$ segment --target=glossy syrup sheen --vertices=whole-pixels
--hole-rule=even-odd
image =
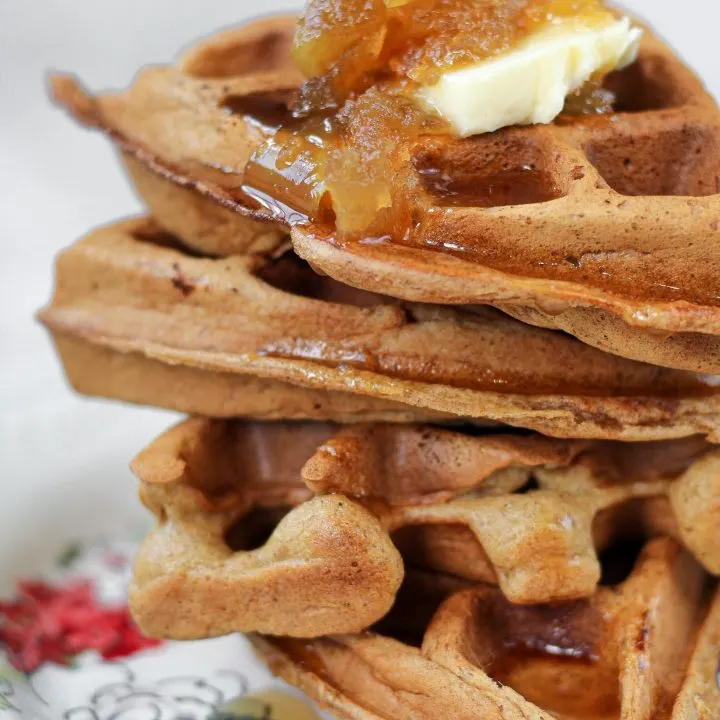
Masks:
[[[264,356],[292,360],[304,360],[313,362],[312,376],[315,380],[326,371],[329,382],[336,379],[338,369],[346,373],[351,368],[367,371],[379,376],[378,383],[386,382],[386,378],[412,382],[429,382],[459,389],[522,395],[529,396],[534,395],[588,397],[614,397],[627,398],[629,403],[634,398],[664,399],[667,403],[674,403],[679,395],[686,397],[701,397],[714,395],[716,387],[696,376],[657,372],[651,369],[633,377],[624,373],[594,375],[581,373],[569,378],[560,363],[553,367],[545,367],[540,374],[527,360],[519,360],[510,368],[492,360],[475,362],[465,357],[453,357],[453,352],[418,352],[417,348],[409,346],[402,350],[384,351],[373,346],[373,342],[363,343],[303,339],[277,342],[265,347],[259,353]]]
[[[439,168],[423,168],[420,172],[424,188],[431,194],[438,205],[446,207],[496,207],[510,205],[518,205],[549,201],[558,198],[561,194],[550,174],[539,171],[527,166],[509,171],[499,171],[495,173],[485,173],[481,177],[463,178],[444,172]]]
[[[503,598],[499,598],[486,609],[487,615],[484,620],[495,633],[492,660],[486,670],[493,679],[513,688],[530,701],[560,718],[584,718],[588,720],[617,720],[620,708],[618,675],[619,669],[609,649],[605,632],[605,618],[602,609],[585,600],[552,606],[513,606]]]
[[[605,667],[602,663],[583,657],[555,654],[554,648],[535,648],[524,646],[506,647],[500,652],[490,673],[494,680],[513,688],[529,701],[558,717],[589,720],[618,720],[620,708],[620,700],[618,690],[617,669]]]
[[[290,116],[276,133],[257,148],[245,169],[244,192],[276,216],[292,225],[310,221],[335,225],[341,234],[354,235],[378,234],[401,235],[411,226],[423,194],[420,180],[412,165],[412,140],[433,135],[446,136],[449,130],[442,120],[427,115],[408,94],[404,85],[379,85],[350,100],[334,113],[321,112],[298,118]]]
[[[341,237],[387,236],[400,240],[412,232],[433,201],[412,165],[413,146],[432,137],[448,141],[452,130],[441,118],[429,114],[415,99],[418,83],[430,84],[444,71],[470,64],[509,50],[542,27],[580,20],[587,25],[613,17],[599,0],[312,0],[298,26],[294,49],[295,62],[308,78],[283,115],[283,107],[272,98],[263,105],[233,101],[228,109],[239,111],[273,134],[258,147],[247,166],[243,186],[244,193],[278,219],[292,225],[310,222],[333,225]],[[601,109],[596,92],[576,97],[574,106]],[[481,206],[500,204],[492,195],[498,188],[494,182],[486,202],[466,200]],[[465,193],[450,191],[447,204],[461,204]]]
[[[395,307],[409,322],[389,333],[381,332],[371,337],[281,337],[259,349],[259,354],[282,359],[312,361],[314,375],[325,372],[336,375],[338,368],[365,370],[386,378],[444,384],[456,388],[527,395],[566,395],[604,397],[642,397],[665,398],[670,402],[679,396],[692,397],[709,396],[718,392],[715,383],[701,376],[618,360],[593,350],[573,339],[528,326],[500,315],[486,315],[459,310],[445,321],[418,321],[417,310],[389,298],[351,288],[327,276],[319,275],[293,255],[287,255],[266,268],[262,276],[264,281],[289,293],[353,307]],[[426,341],[442,333],[445,339],[433,345]],[[387,343],[388,335],[394,335],[393,342]]]

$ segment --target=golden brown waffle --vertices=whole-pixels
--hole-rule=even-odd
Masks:
[[[275,673],[296,686],[344,720],[435,720],[443,716],[455,720],[661,720],[712,720],[720,715],[720,691],[717,680],[718,646],[720,639],[720,592],[710,604],[703,601],[703,575],[697,564],[670,539],[649,542],[628,579],[614,587],[603,587],[589,600],[564,605],[523,607],[510,605],[495,588],[479,587],[455,591],[433,612],[445,589],[410,588],[397,605],[394,621],[383,623],[382,634],[378,632],[322,638],[311,641],[251,636],[253,644]],[[408,615],[416,619],[414,632],[409,632]],[[417,609],[422,599],[428,607],[424,614]]]
[[[720,389],[712,378],[649,366],[597,351],[561,333],[530,327],[489,308],[455,309],[441,306],[409,305],[352,289],[312,272],[291,254],[275,261],[260,257],[202,258],[191,256],[171,237],[144,220],[132,220],[98,230],[62,254],[58,260],[55,296],[40,318],[63,344],[68,339],[126,357],[128,353],[175,368],[216,373],[216,379],[239,374],[278,380],[318,390],[351,393],[416,407],[420,414],[444,413],[532,428],[552,436],[647,440],[705,434],[720,438]],[[193,407],[190,389],[183,396],[184,409],[219,416],[247,414],[242,398],[224,398],[217,394]],[[151,403],[159,391],[142,387],[123,387],[121,396]],[[112,395],[118,381],[95,375],[94,393]],[[84,369],[76,366],[68,370],[78,379]]]
[[[662,43],[647,32],[638,62],[607,81],[617,95],[617,113],[528,128],[512,128],[459,141],[420,144],[412,153],[425,187],[427,212],[417,231],[402,242],[345,242],[335,237],[331,227],[297,226],[291,234],[297,251],[317,268],[348,284],[410,301],[455,304],[490,303],[536,325],[564,330],[592,345],[625,357],[701,372],[720,373],[720,311],[717,288],[720,264],[720,113],[698,79]],[[274,246],[257,224],[250,225],[263,240],[251,239],[232,214],[261,219],[264,211],[250,207],[241,190],[245,162],[264,135],[246,114],[255,106],[261,116],[300,82],[287,54],[293,18],[274,18],[205,41],[177,67],[150,68],[142,72],[129,92],[90,99],[71,79],[56,78],[54,93],[84,123],[105,129],[129,158],[132,175],[159,221],[191,244],[213,252],[267,250]]]
[[[712,572],[720,573],[719,506],[712,498],[720,495],[720,455],[698,439],[642,446],[552,440],[539,436],[471,434],[422,426],[383,425],[346,428],[320,424],[265,424],[191,419],[162,436],[132,463],[142,483],[142,498],[160,521],[139,552],[131,595],[132,610],[141,627],[151,635],[187,639],[247,630],[303,637],[365,629],[388,612],[404,573],[395,544],[403,551],[407,564],[498,585],[509,601],[527,604],[591,596],[601,578],[597,552],[627,536],[673,535],[682,539]]]

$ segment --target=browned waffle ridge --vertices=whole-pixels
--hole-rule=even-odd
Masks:
[[[491,200],[479,196],[472,207],[444,207],[428,192],[434,210],[407,243],[340,242],[327,227],[297,226],[291,235],[297,251],[317,268],[348,284],[410,301],[455,304],[490,303],[532,323],[564,330],[601,349],[631,358],[694,371],[720,373],[720,314],[718,284],[720,273],[720,114],[699,80],[661,42],[647,32],[638,63],[608,80],[618,96],[618,112],[611,115],[503,131],[416,150],[415,161],[419,171],[430,168],[462,185],[494,186],[503,189],[503,206],[485,207]],[[147,68],[128,92],[91,99],[67,78],[55,79],[55,95],[84,122],[106,129],[130,159],[131,174],[160,222],[206,252],[270,251],[282,242],[279,234],[238,220],[238,214],[262,220],[262,213],[249,207],[240,190],[245,162],[263,135],[243,115],[227,112],[227,98],[277,97],[300,82],[287,54],[294,18],[273,18],[212,38],[199,45],[178,67]]]
[[[132,468],[142,481],[142,497],[159,521],[138,555],[130,602],[139,625],[151,635],[178,639],[201,638],[239,630],[305,637],[363,630],[384,616],[392,604],[404,571],[395,544],[409,565],[497,585],[512,603],[562,602],[592,595],[601,577],[597,553],[625,537],[672,535],[681,539],[712,572],[720,573],[717,504],[702,499],[719,493],[720,456],[699,439],[641,446],[552,440],[541,436],[467,434],[460,431],[412,425],[360,425],[349,429],[329,424],[228,422],[195,418],[172,429],[139,455]]]
[[[319,390],[351,393],[414,406],[422,413],[441,413],[532,428],[552,436],[650,440],[701,434],[718,436],[720,389],[711,377],[645,365],[595,350],[562,333],[530,327],[489,308],[459,308],[406,304],[358,291],[311,272],[291,254],[275,261],[260,257],[200,258],[186,254],[176,240],[141,218],[102,228],[59,255],[56,288],[51,305],[39,316],[61,342],[68,338],[121,354],[133,353],[173,367],[279,380]],[[238,415],[238,408],[218,397],[221,406],[184,409],[219,416]],[[99,389],[100,394],[111,395],[111,388]]]
[[[435,720],[441,716],[457,720],[551,720],[560,716],[564,720],[710,720],[720,715],[720,689],[717,683],[717,650],[720,637],[720,592],[709,607],[703,601],[703,575],[696,563],[670,539],[649,542],[628,579],[615,587],[602,587],[591,599],[571,604],[525,608],[509,604],[495,588],[477,587],[448,592],[441,582],[424,579],[425,587],[410,586],[393,614],[397,616],[376,632],[306,641],[251,635],[254,646],[276,674],[301,689],[341,720]],[[427,608],[421,613],[417,607],[424,598]],[[415,621],[416,628],[408,628],[408,616]]]
[[[373,397],[301,387],[280,381],[185,365],[177,365],[154,359],[138,352],[123,352],[54,332],[53,340],[71,385],[77,392],[87,395],[212,417],[250,417],[263,420],[331,420],[344,423],[381,421],[386,422],[451,421],[452,417],[442,413],[436,413]]]
[[[289,57],[296,17],[279,15],[262,19],[236,29],[218,33],[186,54],[177,68],[150,67],[139,75],[150,83],[135,96],[149,113],[127,104],[120,95],[111,103],[123,121],[119,124],[138,128],[140,137],[116,127],[105,127],[120,147],[130,176],[154,216],[167,230],[180,236],[188,245],[208,254],[263,253],[272,252],[287,241],[287,230],[237,206],[237,203],[220,201],[219,185],[237,186],[237,178],[262,134],[241,122],[247,136],[241,145],[237,144],[237,119],[216,105],[218,92],[225,95],[282,91],[297,88],[302,79]],[[82,123],[102,125],[99,108],[70,78],[59,76],[52,80],[53,91],[60,102],[68,106]],[[223,123],[201,128],[196,113],[204,105],[219,112],[211,117]],[[167,96],[169,115],[154,105],[173,85],[174,101]],[[150,122],[143,131],[138,127],[146,121]],[[153,118],[161,121],[155,127]],[[175,162],[167,162],[175,154]],[[198,173],[188,171],[192,166]]]

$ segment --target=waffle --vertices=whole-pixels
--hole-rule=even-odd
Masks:
[[[203,258],[185,252],[175,239],[145,220],[132,220],[98,230],[62,254],[58,260],[56,289],[52,304],[39,316],[60,342],[86,343],[112,363],[113,356],[138,358],[173,368],[173,373],[212,373],[212,384],[233,385],[230,375],[250,376],[291,383],[315,390],[349,393],[414,407],[420,415],[444,414],[527,427],[553,436],[639,440],[650,440],[704,434],[719,438],[720,390],[712,377],[654,367],[598,351],[563,334],[525,325],[487,307],[455,308],[402,303],[353,289],[312,272],[291,253],[276,261],[261,257]],[[193,406],[197,388],[182,390],[182,410],[221,417],[249,414],[238,384],[231,398],[215,393]],[[92,381],[94,393],[112,397],[119,383],[110,373],[83,380],[83,366],[68,367],[78,386]],[[144,383],[135,387],[126,382],[119,392],[142,402],[154,402],[167,391]]]
[[[154,636],[188,639],[245,631],[304,637],[363,630],[384,616],[392,605],[404,573],[398,545],[408,565],[496,585],[511,602],[524,604],[590,597],[601,579],[597,550],[609,547],[626,537],[672,535],[681,539],[711,571],[720,574],[719,505],[712,498],[720,495],[720,454],[698,439],[643,446],[553,440],[539,436],[487,435],[421,426],[363,425],[350,428],[320,424],[228,422],[192,418],[161,437],[135,460],[132,468],[142,481],[141,497],[159,521],[138,555],[130,602],[142,630]]]
[[[708,608],[703,601],[703,575],[696,563],[670,539],[649,542],[628,578],[616,586],[600,588],[592,598],[572,604],[528,608],[510,605],[497,590],[481,586],[452,592],[433,614],[432,607],[442,596],[444,588],[410,588],[396,610],[396,619],[377,631],[311,640],[250,636],[254,646],[275,672],[345,720],[434,720],[439,717],[493,720],[651,720],[711,720],[720,714],[720,690],[717,683],[717,650],[720,639],[720,592]],[[417,609],[421,596],[425,601],[429,623]],[[415,618],[415,632],[409,633],[408,614]]]
[[[648,30],[638,62],[607,80],[618,99],[614,115],[560,120],[552,125],[514,128],[458,141],[420,143],[411,154],[423,186],[418,202],[426,209],[417,230],[404,240],[372,243],[341,240],[327,226],[296,224],[291,235],[297,252],[315,267],[345,283],[409,301],[454,304],[492,304],[525,321],[571,333],[586,343],[625,357],[698,372],[720,373],[720,314],[715,282],[720,272],[720,113],[698,79]],[[246,160],[264,136],[255,120],[237,111],[261,104],[265,111],[281,104],[300,80],[290,63],[288,50],[293,18],[278,18],[206,40],[177,66],[146,69],[128,92],[91,99],[71,78],[55,78],[54,95],[84,123],[106,130],[130,161],[132,175],[159,221],[191,244],[215,253],[271,248],[273,244],[254,223],[263,241],[247,240],[247,231],[238,231],[234,214],[287,226],[297,221],[251,207],[240,189]]]

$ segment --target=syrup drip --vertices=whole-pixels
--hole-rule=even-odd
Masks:
[[[304,118],[292,114],[275,134],[258,146],[246,167],[242,191],[279,219],[291,225],[308,223],[335,224],[340,234],[348,236],[401,236],[410,227],[425,198],[420,179],[412,166],[412,143],[430,135],[446,135],[449,129],[442,120],[427,115],[412,98],[407,85],[374,87],[355,99],[349,100],[335,113],[317,113]]]
[[[284,219],[289,225],[304,224],[311,218],[317,223],[332,221],[330,201],[326,188],[327,179],[323,173],[329,148],[335,142],[336,132],[331,118],[316,116],[300,122],[295,120],[286,124],[255,151],[246,167],[243,190],[277,217]]]

